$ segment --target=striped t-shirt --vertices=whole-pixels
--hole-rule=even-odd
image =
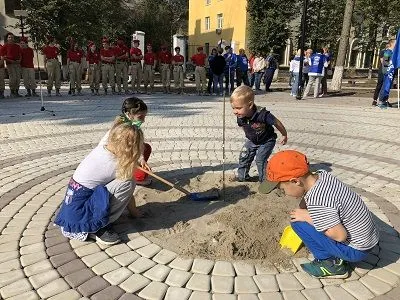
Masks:
[[[347,244],[353,248],[360,250],[367,250],[375,246],[379,240],[379,233],[373,220],[371,213],[359,195],[353,191],[346,185],[328,172],[322,170],[317,172],[319,178],[311,189],[306,193],[304,197],[310,216],[317,231],[322,232],[327,230],[339,224],[343,225],[347,231]]]

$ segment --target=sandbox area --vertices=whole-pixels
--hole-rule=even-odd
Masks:
[[[225,202],[222,191],[220,201],[202,202],[190,201],[179,192],[153,180],[152,185],[148,188],[140,187],[135,194],[135,199],[140,210],[145,213],[145,217],[134,220],[133,224],[143,235],[164,248],[174,251],[182,256],[224,260],[239,260],[250,261],[265,264],[276,264],[285,265],[293,255],[280,249],[279,240],[283,230],[289,223],[289,212],[294,208],[298,207],[298,200],[280,195],[276,190],[266,196],[257,192],[259,182],[251,182],[241,183],[233,181],[231,177],[226,177]],[[220,174],[205,174],[191,178],[183,179],[181,184],[190,191],[199,192],[222,187]],[[307,252],[303,247],[295,256],[300,257],[307,256]]]

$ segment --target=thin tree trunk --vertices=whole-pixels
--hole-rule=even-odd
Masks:
[[[335,91],[340,91],[341,87],[344,70],[344,65],[346,57],[347,50],[349,43],[349,38],[351,26],[351,21],[354,7],[355,3],[355,0],[347,0],[344,14],[343,25],[341,33],[340,41],[339,46],[335,69],[333,76],[331,85],[331,89]]]

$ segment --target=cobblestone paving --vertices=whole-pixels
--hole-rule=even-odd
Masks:
[[[196,258],[184,258],[151,242],[135,230],[131,230],[123,243],[110,247],[104,247],[90,241],[84,242],[68,241],[52,223],[69,178],[80,161],[99,140],[109,127],[121,104],[122,96],[44,98],[46,111],[40,112],[41,103],[36,99],[3,100],[0,104],[0,197],[0,299],[124,299],[228,300],[273,299],[400,299],[400,259],[400,198],[400,175],[398,154],[400,149],[400,111],[396,109],[382,110],[370,107],[370,99],[334,97],[297,102],[284,93],[277,92],[267,95],[257,95],[256,102],[267,106],[288,127],[289,145],[275,149],[293,148],[305,152],[314,166],[329,170],[358,191],[374,214],[381,233],[380,243],[364,261],[354,266],[352,276],[345,280],[317,280],[302,272],[299,266],[305,259],[293,259],[292,266],[286,269],[272,267],[264,268],[241,262],[214,261]],[[169,178],[186,178],[209,172],[222,172],[222,121],[223,103],[221,98],[154,94],[142,96],[151,109],[144,128],[146,137],[154,149],[151,160],[154,170]],[[227,102],[226,141],[226,165],[229,173],[233,172],[243,140],[243,133],[236,127],[235,120]]]

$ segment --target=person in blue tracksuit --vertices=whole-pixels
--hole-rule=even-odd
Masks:
[[[237,65],[237,56],[233,51],[232,47],[228,46],[225,47],[226,52],[224,56],[226,62],[225,71],[224,70],[225,76],[225,85],[226,93],[232,93],[234,89],[234,81],[235,73]]]
[[[303,98],[303,99],[307,97],[309,92],[311,88],[314,84],[315,82],[314,91],[314,98],[317,98],[319,93],[319,88],[324,72],[324,68],[326,68],[328,64],[327,60],[325,55],[320,52],[316,52],[318,53],[313,54],[310,59],[309,76],[309,80],[304,93]],[[320,98],[322,95],[321,93]]]

